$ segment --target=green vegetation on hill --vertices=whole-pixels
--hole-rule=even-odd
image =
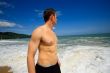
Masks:
[[[0,39],[13,39],[26,38],[30,38],[31,36],[32,35],[22,34],[21,34],[13,32],[0,32]]]

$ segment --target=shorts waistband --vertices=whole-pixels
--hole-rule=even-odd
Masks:
[[[36,66],[38,66],[44,68],[48,68],[53,67],[57,65],[58,65],[58,61],[56,64],[47,66],[48,67],[45,67],[37,63]]]

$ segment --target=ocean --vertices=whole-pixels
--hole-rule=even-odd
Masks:
[[[109,73],[110,71],[110,37],[108,36],[101,37],[99,36],[94,37],[88,36],[62,36],[58,38],[58,56],[60,60],[61,64],[61,72],[64,73]],[[30,39],[11,39],[9,40],[0,40],[0,66],[7,66],[11,67],[10,72],[13,71],[13,73],[28,73],[27,68],[27,58],[28,40]],[[36,61],[34,62],[37,62],[37,55],[36,53],[35,59]]]

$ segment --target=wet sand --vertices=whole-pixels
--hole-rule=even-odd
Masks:
[[[7,66],[0,66],[0,73],[14,73],[10,71],[11,69],[11,67]]]

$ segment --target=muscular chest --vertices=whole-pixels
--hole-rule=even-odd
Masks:
[[[48,30],[44,32],[42,38],[42,43],[46,45],[53,45],[57,43],[57,39],[56,34],[52,31],[48,31]]]

